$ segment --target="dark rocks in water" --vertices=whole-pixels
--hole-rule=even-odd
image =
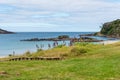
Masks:
[[[40,39],[36,38],[31,38],[33,39],[29,39],[19,40],[22,41],[40,41]]]
[[[67,35],[62,35],[57,37],[59,38],[57,39],[68,39],[70,37]]]
[[[72,42],[99,42],[103,40],[96,40],[96,39],[85,36],[83,36],[79,38],[70,38],[70,37],[66,35],[61,35],[63,36],[59,36],[56,38],[40,38],[42,39],[37,38],[27,39],[19,40],[22,41],[64,41],[68,40]]]
[[[62,41],[69,40],[73,42],[100,42],[104,40],[97,40],[93,38],[85,37],[81,37],[83,38],[70,38],[64,39],[52,38],[43,39],[35,38],[29,39],[19,40],[22,41]]]
[[[0,29],[0,34],[13,34],[15,32],[11,32],[6,30]]]
[[[80,37],[83,36],[94,36],[94,32],[93,34],[85,34],[79,35]]]
[[[70,36],[66,35],[62,35],[60,36],[56,37],[58,38],[41,38],[43,39],[35,38],[29,39],[19,40],[22,41],[61,41],[65,40],[69,40],[73,39],[68,37]]]
[[[102,36],[104,35],[102,35],[98,32],[90,34],[88,34],[79,35],[80,37],[80,42],[100,42],[104,40],[98,40],[94,38],[89,37],[92,36]],[[104,36],[104,37],[105,37],[106,36]]]
[[[71,40],[71,38],[67,39],[63,39],[53,38],[45,38],[41,39],[37,38],[31,38],[33,39],[29,39],[19,40],[22,41],[60,41],[67,40]]]
[[[87,37],[85,36],[86,37],[82,37],[78,40],[80,40],[80,42],[100,42],[104,40],[98,40],[94,38]]]

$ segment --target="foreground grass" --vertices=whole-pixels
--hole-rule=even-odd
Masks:
[[[86,53],[83,55],[76,56],[68,58],[64,60],[58,61],[18,61],[4,62],[0,62],[0,71],[5,71],[8,73],[4,75],[0,75],[0,80],[119,80],[120,78],[120,43],[116,43],[118,44],[107,45],[105,46],[101,45],[87,46],[89,48],[90,46],[90,50]]]

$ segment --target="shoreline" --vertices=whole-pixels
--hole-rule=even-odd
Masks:
[[[106,45],[109,44],[113,44],[119,42],[120,42],[120,40],[106,40],[108,41],[103,41],[99,43]]]
[[[8,57],[6,56],[0,56],[0,59]]]
[[[119,42],[120,42],[120,40],[105,40],[107,41],[98,42],[98,44],[108,45],[109,44],[113,44]],[[0,59],[8,57],[9,56],[0,56]]]

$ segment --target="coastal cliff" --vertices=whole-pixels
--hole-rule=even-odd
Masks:
[[[96,35],[101,36],[111,37],[120,38],[120,19],[119,19],[109,22],[104,23],[101,27],[101,31],[97,33],[96,34]]]
[[[6,30],[0,29],[0,34],[13,34],[15,32],[11,32]]]

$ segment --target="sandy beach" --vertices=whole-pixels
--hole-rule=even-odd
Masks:
[[[108,40],[106,41],[100,42],[100,44],[105,44],[103,45],[111,44],[115,43],[120,42],[120,40]]]
[[[0,58],[5,58],[7,56],[0,56]]]

